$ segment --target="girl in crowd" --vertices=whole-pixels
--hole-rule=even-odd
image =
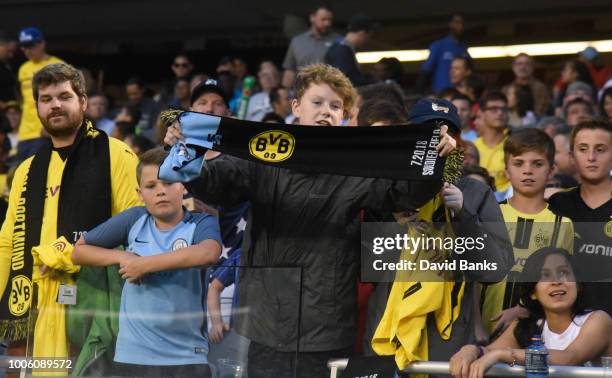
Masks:
[[[608,119],[612,120],[612,87],[609,87],[604,90],[600,100],[600,115],[605,117]]]
[[[508,125],[517,128],[528,126],[526,127],[535,127],[537,120],[533,111],[534,105],[534,98],[530,87],[515,84],[511,84],[507,89],[505,94],[506,94],[508,101],[508,106],[510,109]]]
[[[587,83],[593,90],[594,86],[592,78],[587,66],[583,63],[576,59],[566,61],[561,72],[561,76],[555,85],[554,91],[555,105],[555,115],[560,116],[561,115],[567,88],[573,83],[579,81]]]
[[[549,365],[580,365],[612,353],[612,321],[608,314],[603,311],[589,312],[582,302],[582,291],[580,283],[576,283],[570,255],[565,250],[547,247],[537,251],[527,259],[522,275],[521,302],[529,311],[530,315],[511,324],[505,332],[494,342],[485,348],[474,345],[466,345],[450,359],[450,372],[455,377],[482,377],[488,368],[498,362],[504,362],[512,365],[525,363],[525,349],[530,343],[530,337],[540,333],[549,352]]]

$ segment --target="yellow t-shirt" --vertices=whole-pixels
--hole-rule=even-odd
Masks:
[[[498,192],[504,192],[508,189],[510,184],[508,179],[505,176],[505,166],[503,146],[507,136],[502,141],[492,148],[486,145],[481,137],[478,138],[473,142],[479,152],[480,166],[486,169],[494,179],[496,188]]]
[[[564,249],[573,254],[574,234],[573,222],[568,218],[557,216],[547,208],[536,214],[528,214],[520,212],[505,201],[499,204],[513,247],[515,262],[508,277],[504,281],[484,287],[485,292],[482,307],[482,318],[485,326],[490,333],[495,327],[495,323],[489,320],[503,310],[513,306],[518,294],[515,292],[514,281],[522,271],[527,258],[537,250],[544,247],[552,246]]]
[[[18,72],[18,79],[20,87],[23,104],[22,116],[19,127],[18,141],[23,141],[40,137],[41,135],[42,125],[38,117],[35,101],[33,97],[32,79],[36,72],[48,65],[55,63],[64,63],[61,59],[50,55],[48,59],[35,63],[30,60],[22,64]]]
[[[69,357],[69,345],[66,333],[65,318],[65,306],[56,303],[60,283],[72,279],[63,274],[46,274],[41,276],[36,261],[34,262],[33,282],[38,286],[38,301],[37,306],[39,314],[34,332],[34,357]],[[124,142],[109,137],[111,180],[111,210],[113,215],[140,204],[137,192],[136,167],[138,160],[136,156]],[[16,211],[33,157],[23,162],[17,169],[14,178],[9,197],[9,204],[5,221],[0,232],[0,298],[6,288],[8,280],[12,248],[13,228],[16,216]],[[60,188],[65,162],[57,152],[53,151],[51,155],[48,171],[46,193],[40,240],[41,245],[50,244],[57,239],[57,217]],[[75,243],[71,235],[69,241]],[[79,237],[75,234],[74,239]]]

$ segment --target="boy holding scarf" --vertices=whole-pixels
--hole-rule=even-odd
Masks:
[[[249,308],[248,315],[236,317],[237,332],[250,339],[248,377],[272,376],[323,377],[330,375],[326,365],[328,359],[348,356],[356,336],[356,288],[359,253],[359,210],[366,208],[388,210],[417,208],[440,190],[441,182],[434,180],[397,181],[316,173],[325,167],[297,170],[253,163],[223,154],[206,162],[199,178],[187,184],[190,191],[207,203],[229,205],[249,200],[252,206],[244,242],[239,302],[241,307]],[[315,64],[303,68],[297,75],[292,109],[300,124],[312,126],[339,126],[354,102],[356,92],[347,77],[338,70],[328,65]],[[446,134],[447,126],[442,126],[437,151],[447,155],[454,147],[455,141]],[[175,123],[166,133],[165,144],[174,145],[183,137],[179,123]]]

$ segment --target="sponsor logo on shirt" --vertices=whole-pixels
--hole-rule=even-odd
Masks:
[[[64,251],[66,247],[66,243],[62,241],[55,242],[57,243],[52,244],[53,248],[54,248],[60,252],[62,252]]]
[[[48,193],[52,196],[50,197],[55,197],[55,196],[59,191],[60,187],[61,186],[57,185],[54,187],[48,187]]]
[[[612,238],[612,220],[606,223],[604,227],[604,232],[608,237]]]
[[[538,230],[535,236],[534,241],[537,249],[538,248],[542,248],[547,246],[551,243],[550,239],[550,235],[546,234],[543,229],[538,228]]]
[[[187,241],[184,239],[180,238],[176,240],[175,240],[172,245],[172,251],[176,251],[180,249],[186,248],[188,245]]]
[[[579,253],[585,253],[589,255],[598,255],[612,257],[612,247],[610,246],[603,245],[599,244],[584,244],[579,248]]]
[[[249,150],[251,155],[260,160],[268,162],[281,162],[290,158],[293,154],[295,146],[295,138],[287,132],[278,130],[271,130],[256,135],[249,141]]]

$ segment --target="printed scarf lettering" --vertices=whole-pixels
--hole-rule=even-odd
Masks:
[[[25,338],[27,331],[27,323],[28,319],[27,315],[30,309],[33,290],[31,278],[33,259],[31,253],[25,253],[26,233],[26,200],[25,195],[27,188],[27,177],[26,180],[26,185],[23,186],[17,206],[13,228],[12,248],[9,280],[3,297],[1,301],[2,305],[0,325],[0,333],[6,339],[13,340]]]

